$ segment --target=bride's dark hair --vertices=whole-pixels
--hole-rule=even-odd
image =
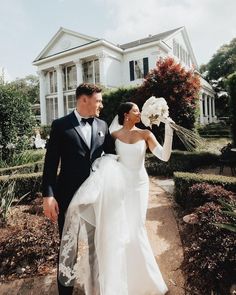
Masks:
[[[129,113],[129,112],[132,108],[134,105],[134,103],[130,102],[126,102],[121,104],[120,105],[118,109],[117,116],[118,114],[118,121],[120,125],[123,125],[124,121],[124,117],[125,113]]]

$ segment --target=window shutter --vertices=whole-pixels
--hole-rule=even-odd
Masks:
[[[129,63],[130,75],[130,81],[134,81],[134,61],[130,61]]]
[[[143,63],[144,75],[144,79],[147,74],[148,74],[149,70],[148,59],[147,57],[145,58],[143,58]]]

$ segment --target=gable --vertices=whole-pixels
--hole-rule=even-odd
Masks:
[[[165,39],[164,41],[168,46],[171,50],[173,55],[177,56],[176,50],[177,52],[177,45],[179,51],[181,48],[181,52],[178,53],[181,54],[182,58],[181,59],[185,61],[185,58],[186,60],[188,56],[190,60],[190,66],[195,66],[193,67],[197,68],[197,62],[190,42],[185,28],[183,26],[183,28],[174,34]]]
[[[84,35],[62,28],[60,28],[60,29],[54,36],[47,45],[41,52],[35,61],[60,53],[67,50],[87,44],[99,39],[92,37]]]

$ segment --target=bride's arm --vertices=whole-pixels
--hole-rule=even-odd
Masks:
[[[154,155],[163,161],[168,161],[170,157],[172,149],[173,131],[173,130],[167,122],[165,125],[165,134],[164,143],[162,147],[156,139],[152,132],[148,131],[147,132],[146,141],[149,148]]]

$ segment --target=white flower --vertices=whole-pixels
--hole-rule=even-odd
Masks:
[[[155,96],[152,96],[144,103],[141,114],[141,120],[145,126],[150,127],[154,124],[159,125],[161,121],[160,117],[168,118],[169,116],[169,112],[168,110],[169,108],[166,101],[163,97],[156,98]]]

